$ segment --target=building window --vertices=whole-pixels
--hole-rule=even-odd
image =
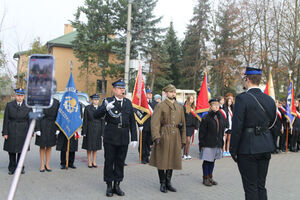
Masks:
[[[101,93],[102,94],[107,92],[107,80],[105,80],[104,85],[105,90],[103,93],[102,88],[102,84],[103,84],[102,80],[97,80],[97,93]]]

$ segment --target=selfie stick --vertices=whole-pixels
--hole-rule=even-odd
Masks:
[[[16,168],[12,183],[10,187],[9,193],[7,199],[8,200],[13,200],[14,198],[15,193],[19,180],[22,169],[26,155],[34,130],[36,122],[36,119],[41,118],[43,114],[41,109],[34,109],[34,112],[30,112],[29,115],[30,119],[32,119],[25,141],[25,142],[22,149],[21,156],[18,163],[17,168]]]

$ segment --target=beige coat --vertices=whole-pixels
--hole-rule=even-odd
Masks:
[[[156,106],[151,119],[151,123],[152,139],[153,141],[158,138],[160,138],[160,144],[155,144],[151,154],[150,161],[150,165],[162,170],[171,169],[182,169],[181,146],[186,143],[186,128],[184,111],[183,106],[176,102],[172,103],[167,99],[160,103]],[[179,128],[177,128],[180,123],[182,123],[182,129],[181,134]]]

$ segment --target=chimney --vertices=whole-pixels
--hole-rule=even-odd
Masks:
[[[73,28],[71,24],[64,24],[64,34],[69,34],[67,33],[73,32]]]

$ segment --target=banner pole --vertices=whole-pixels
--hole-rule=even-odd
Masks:
[[[140,153],[139,158],[141,164],[142,161],[142,137],[143,133],[141,130],[140,135]]]
[[[289,128],[287,123],[287,127],[286,140],[286,153],[288,150],[288,128]]]
[[[68,139],[67,148],[67,152],[66,159],[67,157],[66,162],[66,169],[68,169],[69,161],[69,149],[70,143],[70,139]]]

